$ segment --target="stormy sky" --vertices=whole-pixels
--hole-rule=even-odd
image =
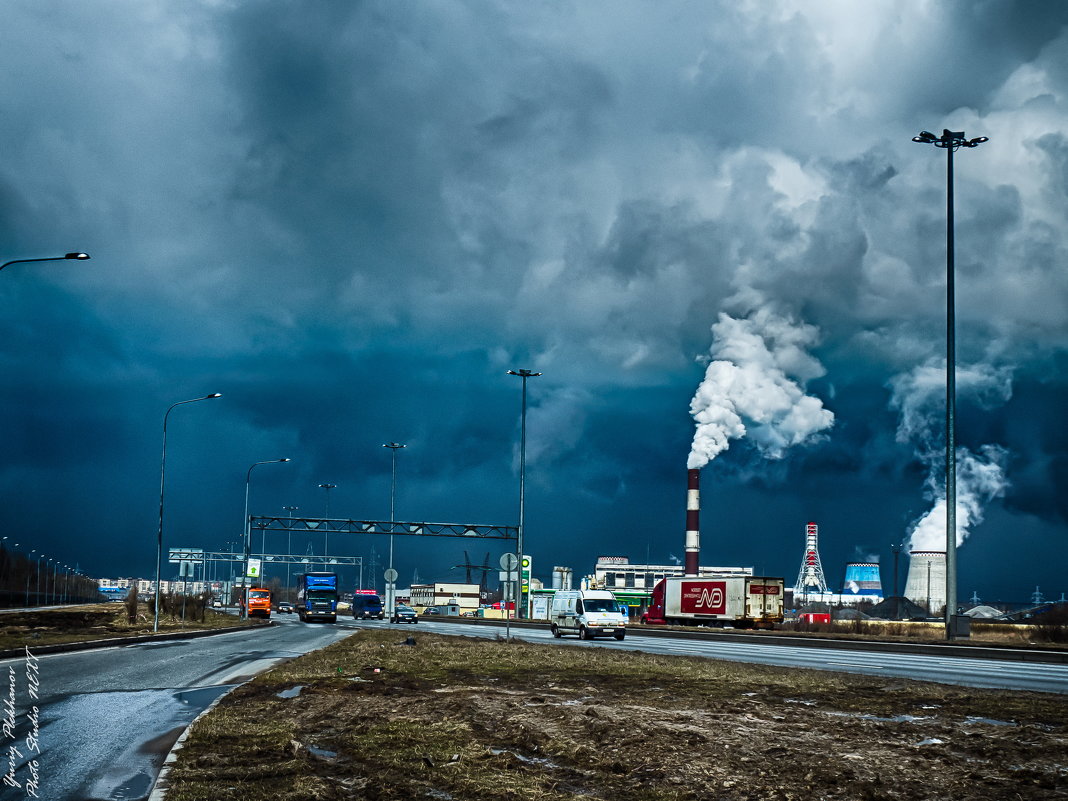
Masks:
[[[252,471],[250,512],[323,516],[330,482],[330,517],[388,519],[391,440],[408,446],[397,454],[396,519],[509,524],[517,521],[520,383],[507,369],[542,371],[528,382],[527,544],[540,577],[558,563],[587,574],[600,553],[664,563],[683,556],[687,465],[692,446],[710,459],[702,472],[702,565],[748,565],[795,580],[809,520],[820,524],[822,561],[832,584],[840,586],[846,561],[879,558],[889,586],[894,545],[939,535],[945,372],[946,152],[910,141],[919,130],[959,130],[991,141],[955,154],[961,598],[1026,599],[1038,584],[1049,598],[1066,591],[1068,436],[1064,424],[1068,358],[1068,6],[1045,2],[413,2],[189,2],[19,0],[5,4],[0,44],[0,261],[86,251],[92,260],[10,265],[0,273],[0,528],[8,538],[100,577],[154,574],[164,413],[172,403],[219,392],[222,398],[176,407],[168,420],[165,545],[220,549],[240,536],[247,471],[255,461],[290,458]],[[395,539],[399,581],[463,579],[463,561],[497,563],[501,541]],[[362,556],[381,575],[387,540],[331,537],[330,551]],[[321,554],[322,537],[292,543]]]

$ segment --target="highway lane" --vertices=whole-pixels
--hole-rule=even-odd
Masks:
[[[532,629],[512,626],[511,636],[531,642],[640,651],[659,654],[688,656],[767,665],[853,673],[891,678],[902,678],[982,688],[1021,690],[1068,694],[1068,664],[1051,664],[901,652],[849,650],[838,648],[832,642],[823,647],[758,644],[723,641],[711,637],[707,640],[641,636],[632,631],[623,642],[603,638],[592,642],[581,641],[574,637],[553,638],[548,629]],[[396,625],[395,628],[412,628],[441,633],[494,638],[504,635],[504,628],[422,618],[418,624]],[[391,625],[378,622],[357,622],[349,620],[342,625],[372,626]]]
[[[284,615],[278,625],[213,636],[0,661],[0,679],[7,679],[3,700],[10,701],[15,725],[0,736],[0,776],[6,774],[20,786],[0,783],[0,801],[33,797],[26,790],[34,790],[37,797],[54,801],[136,801],[147,798],[168,750],[194,717],[225,691],[279,662],[317,649],[353,633],[351,628],[301,623]],[[33,751],[35,735],[41,752]],[[35,726],[33,707],[38,710]]]

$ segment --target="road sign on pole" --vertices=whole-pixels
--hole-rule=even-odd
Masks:
[[[258,558],[249,558],[246,575],[251,578],[259,578],[261,574],[261,560]]]

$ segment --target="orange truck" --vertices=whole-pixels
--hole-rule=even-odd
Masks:
[[[249,617],[257,616],[266,618],[270,618],[271,612],[271,595],[269,590],[265,588],[250,588],[248,591],[248,609],[247,613]]]

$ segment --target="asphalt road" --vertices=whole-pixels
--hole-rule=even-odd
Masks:
[[[353,632],[351,628],[299,623],[293,618],[280,625],[206,637],[0,661],[0,680],[5,679],[3,721],[9,724],[13,714],[15,726],[4,726],[0,739],[0,777],[7,775],[18,787],[5,780],[0,786],[1,801],[36,797],[53,801],[139,801],[147,798],[170,747],[190,722],[220,694],[275,664],[329,644]]]
[[[645,636],[631,631],[623,642],[609,638],[586,642],[571,636],[555,639],[548,630],[511,626],[511,636],[532,642],[549,643],[698,657],[757,664],[825,670],[928,681],[974,687],[1068,694],[1068,664],[1052,664],[910,653],[905,643],[901,652],[845,650],[831,642],[822,647],[730,642],[714,637],[703,639],[674,639],[663,636]],[[437,633],[487,637],[503,636],[504,628],[421,618],[419,624],[399,625],[395,627],[420,629]],[[390,625],[379,622],[362,622],[356,625]]]

